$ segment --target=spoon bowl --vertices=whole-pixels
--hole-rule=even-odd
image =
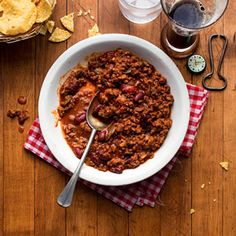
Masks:
[[[86,115],[86,120],[89,126],[93,129],[95,129],[99,131],[104,129],[109,125],[108,123],[103,121],[97,117],[95,117],[93,113],[97,106],[100,104],[98,100],[99,92],[97,92],[91,101],[87,110]]]

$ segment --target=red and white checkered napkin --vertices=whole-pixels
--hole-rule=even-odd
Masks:
[[[129,211],[131,211],[135,205],[143,206],[144,204],[154,207],[156,199],[170,172],[174,164],[179,153],[183,155],[188,156],[190,153],[197,133],[197,129],[200,123],[209,95],[207,91],[199,87],[187,83],[187,87],[189,94],[191,106],[190,119],[188,129],[183,143],[178,153],[164,168],[150,178],[134,184],[123,186],[114,187],[110,186],[103,186],[95,184],[82,180],[80,181],[85,185]],[[67,170],[57,161],[48,148],[44,140],[40,128],[39,121],[40,120],[36,119],[33,124],[29,132],[29,135],[24,145],[24,147],[32,152],[55,167],[64,172],[68,174],[71,173]]]

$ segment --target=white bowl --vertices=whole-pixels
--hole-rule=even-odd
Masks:
[[[60,77],[77,64],[78,62],[83,63],[85,58],[93,52],[103,52],[120,48],[127,49],[147,60],[153,65],[166,77],[175,101],[173,106],[171,115],[173,123],[164,143],[159,150],[155,153],[154,157],[134,169],[124,170],[122,174],[118,174],[110,172],[102,172],[85,164],[82,168],[80,176],[83,179],[97,184],[114,186],[130,184],[144,179],[151,176],[163,168],[175,155],[182,143],[188,126],[190,109],[189,98],[185,82],[180,72],[172,60],[160,49],[154,45],[140,38],[128,35],[118,34],[106,34],[86,39],[77,43],[64,52],[55,62],[47,73],[41,89],[39,100],[39,118],[42,131],[45,140],[49,148],[58,161],[66,168],[70,171],[74,172],[79,161],[70,148],[63,137],[60,125],[55,128],[55,120],[52,111],[56,109],[59,103],[57,91],[59,85]]]

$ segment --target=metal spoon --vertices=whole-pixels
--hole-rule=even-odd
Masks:
[[[75,171],[67,184],[64,189],[59,196],[57,200],[58,204],[63,207],[67,207],[71,205],[74,192],[76,184],[79,178],[80,172],[81,169],[88,153],[90,149],[92,143],[94,139],[95,135],[98,130],[102,130],[108,126],[108,124],[102,122],[98,119],[93,116],[93,112],[95,107],[99,104],[98,99],[98,92],[91,101],[86,113],[86,119],[89,126],[91,127],[92,131],[87,145],[85,149],[78,165]]]

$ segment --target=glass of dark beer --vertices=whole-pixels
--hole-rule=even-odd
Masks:
[[[164,12],[167,16],[169,21],[163,29],[161,35],[161,42],[163,47],[169,55],[175,58],[184,58],[192,54],[196,49],[198,45],[199,41],[199,31],[204,28],[209,26],[216,22],[224,13],[227,7],[229,0],[165,0],[161,0],[161,4]]]

